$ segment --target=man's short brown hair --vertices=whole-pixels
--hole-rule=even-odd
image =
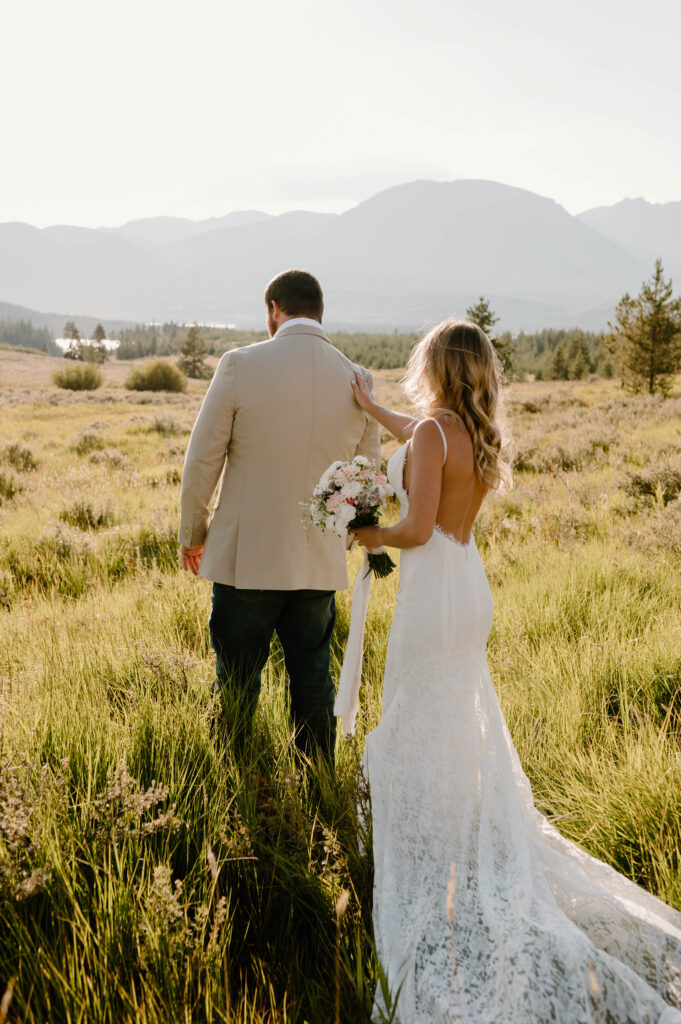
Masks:
[[[279,274],[270,281],[265,291],[265,301],[267,308],[271,310],[272,302],[277,302],[281,310],[289,317],[307,317],[321,321],[324,307],[322,290],[318,281],[311,273],[298,269],[289,269]]]

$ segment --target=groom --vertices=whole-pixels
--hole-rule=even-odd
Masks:
[[[335,460],[349,460],[361,453],[380,464],[379,426],[354,400],[351,382],[355,366],[332,345],[322,328],[323,295],[316,277],[295,268],[279,274],[266,286],[265,299],[269,340],[226,352],[219,362],[191,434],[182,475],[180,536],[182,568],[214,581],[209,629],[223,701],[238,705],[246,734],[250,728],[274,631],[284,651],[296,743],[308,755],[319,749],[332,763],[335,740],[334,685],[329,670],[331,637],[335,620],[335,590],[348,587],[345,542],[341,539],[303,526],[300,502],[310,497],[323,472]],[[221,475],[222,480],[212,519],[208,507]]]

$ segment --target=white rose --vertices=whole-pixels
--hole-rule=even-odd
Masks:
[[[341,493],[345,499],[352,499],[358,497],[364,488],[361,481],[354,480],[350,480],[342,486]]]
[[[356,513],[354,507],[350,505],[344,505],[341,510],[337,513],[337,518],[341,520],[345,527],[355,518]]]

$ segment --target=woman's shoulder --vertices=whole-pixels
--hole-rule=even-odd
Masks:
[[[438,446],[442,450],[443,440],[443,434],[447,452],[447,462],[450,467],[466,471],[472,469],[474,465],[474,456],[473,443],[468,431],[459,418],[455,416],[443,415],[421,420],[414,432],[415,438],[418,432],[428,446]]]
[[[423,438],[436,440],[438,437],[442,443],[443,433],[448,445],[453,445],[463,449],[472,448],[472,441],[468,430],[457,416],[442,415],[421,419],[414,430],[414,436],[418,434]]]
[[[446,435],[439,425],[439,421],[434,418],[426,418],[419,421],[414,428],[411,440],[413,446],[422,449],[435,449],[442,450],[443,443],[443,439]]]

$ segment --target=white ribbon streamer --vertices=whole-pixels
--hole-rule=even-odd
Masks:
[[[364,636],[373,572],[369,572],[368,553],[365,548],[364,558],[358,573],[353,590],[349,633],[334,708],[334,714],[340,717],[343,732],[346,736],[354,734],[361,682],[363,656]],[[371,553],[377,553],[385,549],[381,549]]]

